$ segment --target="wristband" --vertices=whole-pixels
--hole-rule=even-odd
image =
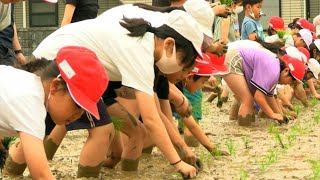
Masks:
[[[180,160],[174,163],[169,164],[171,165],[175,165],[181,162],[182,160],[180,158]]]
[[[23,53],[22,52],[21,48],[20,50],[14,50],[15,54]]]

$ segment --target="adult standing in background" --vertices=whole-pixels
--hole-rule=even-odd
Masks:
[[[98,2],[98,0],[66,0],[66,3],[65,10],[61,26],[72,23],[88,19],[93,19],[97,17],[99,7]]]
[[[17,31],[16,26],[14,20],[14,4],[2,4],[1,2],[1,7],[3,7],[6,11],[6,18],[2,21],[1,19],[1,24],[2,26],[2,22],[7,21],[3,26],[3,28],[0,32],[0,64],[13,66],[17,64],[24,64],[26,63],[26,59],[23,54],[21,50],[21,46],[18,39]],[[0,14],[3,15],[5,14]]]

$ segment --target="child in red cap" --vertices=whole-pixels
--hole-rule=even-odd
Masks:
[[[174,113],[175,117],[179,119],[179,124],[180,128],[184,129],[184,137],[185,141],[188,145],[193,147],[198,146],[199,141],[212,155],[216,155],[217,151],[213,143],[210,142],[210,141],[201,128],[198,123],[202,118],[202,89],[205,82],[211,77],[209,76],[218,75],[223,73],[228,69],[223,63],[217,62],[218,56],[214,55],[210,53],[203,53],[203,60],[199,55],[197,58],[197,62],[194,68],[191,73],[187,75],[186,79],[181,82],[183,89],[183,95],[188,99],[191,104],[192,108],[192,115],[188,117],[181,117],[178,113]],[[223,155],[227,155],[227,153],[223,151]],[[205,91],[212,91],[212,89],[208,89]],[[180,96],[174,96],[178,98]],[[173,91],[169,93],[174,93]],[[184,125],[186,125],[186,129]]]
[[[24,68],[29,70],[39,65],[39,67],[33,74],[7,66],[0,66],[0,78],[1,86],[0,105],[0,134],[3,136],[19,136],[21,142],[10,149],[6,165],[16,164],[15,169],[10,169],[6,168],[6,172],[12,174],[19,174],[21,170],[23,173],[26,164],[33,179],[54,179],[49,167],[43,145],[43,140],[45,133],[45,119],[48,112],[56,124],[68,124],[79,118],[86,110],[100,120],[97,104],[108,85],[108,77],[103,66],[94,53],[88,49],[82,47],[68,46],[61,49],[58,53],[54,61],[50,61],[38,60],[26,65]],[[24,153],[17,153],[18,150]],[[95,76],[97,72],[100,76]],[[14,158],[10,155],[15,154]]]
[[[274,42],[280,39],[285,38],[283,37],[279,37],[279,36],[278,32],[283,31],[281,32],[285,32],[285,28],[284,21],[281,17],[275,16],[269,20],[269,26],[267,32],[268,36],[265,39],[266,42]]]

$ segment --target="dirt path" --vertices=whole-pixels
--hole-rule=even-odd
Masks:
[[[215,107],[215,102],[211,104],[204,103],[204,118],[201,122],[201,126],[208,132],[213,134],[208,136],[218,145],[220,149],[233,152],[233,156],[212,158],[203,147],[192,148],[204,164],[204,170],[199,173],[198,179],[242,179],[311,179],[316,173],[320,173],[320,155],[319,151],[320,147],[320,113],[318,118],[314,118],[319,110],[320,104],[315,104],[314,108],[301,108],[299,116],[297,120],[291,122],[287,125],[277,126],[273,126],[270,120],[264,119],[257,119],[253,126],[249,128],[239,127],[235,121],[229,121],[227,112],[230,107],[231,102],[224,104],[221,110]],[[140,162],[138,173],[131,173],[121,172],[118,167],[112,170],[104,169],[99,179],[180,179],[179,175],[174,170],[168,163],[156,148],[151,155],[143,155]],[[87,135],[87,131],[76,131],[69,132],[51,163],[51,169],[55,174],[58,179],[75,179],[76,175],[79,154]],[[282,148],[279,138],[274,137],[279,134],[285,148]],[[24,179],[28,179],[28,172],[24,172]],[[311,160],[314,160],[314,168],[312,168]],[[316,179],[320,179],[320,175]]]

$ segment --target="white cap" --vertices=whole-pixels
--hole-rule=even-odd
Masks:
[[[319,62],[315,59],[314,58],[310,58],[308,63],[308,67],[315,77],[317,79],[320,77],[318,76],[320,72],[320,66]]]
[[[309,49],[310,44],[312,43],[313,37],[310,31],[311,30],[305,29],[301,29],[299,32],[300,35],[304,41],[307,45],[308,49]]]
[[[287,47],[285,50],[287,54],[291,57],[296,58],[301,61],[305,63],[307,62],[307,57],[302,53],[295,47]]]
[[[320,39],[316,39],[314,42],[314,43],[317,48],[319,52],[320,50]]]
[[[43,0],[48,3],[54,4],[58,2],[58,0]]]
[[[204,37],[204,36],[198,23],[187,13],[183,11],[179,10],[175,10],[170,12],[166,18],[165,23],[163,23],[170,27],[176,31],[181,35],[192,43],[194,47],[198,54],[202,57],[202,53],[201,48]]]
[[[313,20],[313,25],[316,26],[320,25],[320,14],[316,16]]]
[[[211,8],[209,3],[207,1],[203,0],[187,0],[183,5],[183,6],[187,13],[191,15],[199,24],[202,31],[205,35],[211,37],[209,38],[213,38],[213,34],[212,29],[214,21],[215,15],[212,8]]]

